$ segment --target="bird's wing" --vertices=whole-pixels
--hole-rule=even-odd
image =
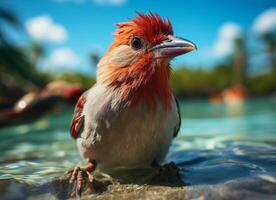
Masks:
[[[75,106],[75,110],[74,111],[72,120],[70,130],[71,135],[75,140],[83,130],[84,126],[84,121],[83,108],[86,101],[88,91],[87,91],[82,94],[82,95],[79,99]]]
[[[174,134],[173,137],[175,138],[177,136],[181,126],[181,119],[180,108],[179,103],[176,97],[174,97],[177,108],[178,120],[177,124],[174,130]]]

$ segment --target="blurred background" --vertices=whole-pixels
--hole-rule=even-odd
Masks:
[[[69,128],[74,105],[80,94],[95,83],[96,66],[98,61],[104,54],[113,40],[112,34],[116,23],[126,21],[136,16],[135,12],[146,12],[151,11],[171,20],[175,35],[186,38],[198,45],[198,51],[179,57],[172,62],[172,70],[171,86],[175,95],[179,98],[183,122],[181,127],[180,136],[175,141],[168,157],[190,171],[189,175],[184,173],[185,180],[191,183],[220,183],[224,181],[223,176],[217,174],[222,162],[228,180],[242,176],[259,176],[276,182],[275,174],[271,167],[276,164],[275,158],[276,130],[276,0],[209,1],[199,0],[144,1],[138,0],[1,0],[0,5],[0,134],[1,138],[0,147],[1,151],[0,180],[8,180],[33,181],[58,175],[81,160],[78,155],[74,142],[70,139]],[[204,159],[188,165],[184,162],[197,160],[199,157]],[[266,155],[265,160],[257,155]]]
[[[18,0],[8,1],[2,0],[1,4],[0,33],[1,50],[0,103],[1,107],[10,106],[20,97],[28,92],[45,87],[50,82],[56,80],[64,80],[71,83],[78,83],[84,89],[89,88],[95,81],[95,74],[97,61],[105,52],[113,40],[112,36],[117,22],[127,21],[135,16],[135,11],[144,12],[152,11],[170,19],[173,25],[175,34],[193,41],[198,45],[198,51],[178,58],[173,61],[173,74],[171,84],[175,94],[179,97],[201,97],[208,98],[213,95],[218,94],[225,89],[235,85],[241,85],[249,96],[257,96],[272,95],[276,88],[276,79],[275,75],[276,63],[275,19],[276,11],[274,0],[246,0],[238,3],[214,1],[207,2],[201,1],[174,1],[168,6],[168,1],[151,1],[143,2],[136,0],[43,0],[39,1],[31,0],[26,1]]]
[[[8,1],[2,0],[1,4],[0,23],[1,61],[0,91],[1,99],[0,103],[1,107],[10,106],[20,97],[26,93],[34,90],[43,88],[50,82],[56,80],[62,80],[72,83],[78,83],[84,89],[89,88],[95,81],[95,74],[97,61],[105,52],[113,40],[112,36],[117,22],[127,21],[135,16],[135,11],[144,12],[152,11],[170,19],[173,25],[175,34],[190,39],[198,45],[198,51],[178,58],[173,63],[173,74],[171,82],[174,93],[179,97],[186,97],[191,98],[196,97],[209,98],[232,86],[238,85],[242,87],[249,96],[264,96],[273,95],[276,89],[276,57],[275,21],[276,15],[275,0],[247,0],[237,3],[230,1],[223,2],[217,1],[174,1],[170,4],[166,1],[150,1],[146,2],[121,0],[47,0],[36,1],[32,0],[25,1],[19,0]]]

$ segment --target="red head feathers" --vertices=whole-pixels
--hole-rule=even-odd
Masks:
[[[140,103],[145,103],[150,108],[155,109],[159,101],[166,109],[170,109],[171,105],[172,94],[169,85],[170,70],[169,63],[172,58],[178,55],[189,52],[195,48],[195,45],[188,41],[180,38],[173,37],[173,31],[171,23],[168,19],[163,19],[157,14],[148,13],[148,15],[144,14],[138,14],[138,16],[129,22],[117,23],[118,29],[114,34],[115,40],[106,54],[101,60],[98,65],[98,75],[97,80],[102,83],[118,91],[120,95],[120,99],[130,106],[134,106]]]
[[[138,16],[131,21],[127,22],[117,23],[118,29],[115,33],[114,35],[116,39],[115,45],[122,44],[127,44],[132,36],[139,36],[141,37],[152,45],[158,44],[159,43],[163,40],[169,35],[173,35],[173,31],[172,26],[169,20],[167,19],[163,19],[157,14],[152,14],[151,11],[149,15],[138,13]]]

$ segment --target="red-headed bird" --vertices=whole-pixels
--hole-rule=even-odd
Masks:
[[[150,13],[151,14],[140,14],[131,21],[117,24],[118,28],[114,35],[115,40],[103,58],[99,61],[97,71],[97,81],[95,85],[83,94],[76,105],[71,127],[71,135],[76,141],[81,155],[88,161],[88,165],[82,168],[77,167],[69,171],[71,175],[70,183],[77,182],[79,192],[81,187],[82,174],[88,175],[89,180],[92,181],[93,177],[91,173],[96,168],[96,164],[102,169],[120,166],[149,166],[153,163],[158,163],[162,161],[167,153],[173,139],[178,133],[181,121],[178,105],[169,85],[169,81],[171,72],[170,65],[170,61],[175,57],[186,53],[196,49],[195,44],[182,38],[173,36],[173,31],[171,23],[168,19],[162,19],[159,15]]]

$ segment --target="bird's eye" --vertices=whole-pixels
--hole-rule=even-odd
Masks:
[[[135,50],[138,50],[142,48],[142,42],[140,38],[136,37],[135,37],[131,40],[131,44],[130,42],[132,48]]]

